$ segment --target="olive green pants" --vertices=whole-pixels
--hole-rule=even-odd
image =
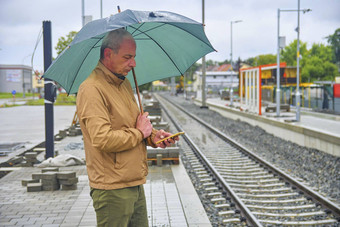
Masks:
[[[93,200],[93,206],[95,210],[97,219],[97,226],[100,227],[148,227],[148,223],[146,202],[143,185],[138,186],[111,190],[91,189],[90,194]]]

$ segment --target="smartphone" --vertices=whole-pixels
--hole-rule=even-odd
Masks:
[[[184,132],[179,132],[177,133],[176,133],[170,136],[160,140],[155,143],[158,144],[166,140],[180,135],[184,134]]]

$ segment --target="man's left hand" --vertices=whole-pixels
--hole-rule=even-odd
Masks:
[[[175,143],[175,142],[179,140],[179,138],[177,135],[176,137],[168,139],[158,144],[156,144],[157,147],[166,148],[164,147],[170,146]],[[162,130],[159,130],[156,134],[154,139],[154,143],[156,143],[156,142],[172,135],[172,134],[161,129]]]

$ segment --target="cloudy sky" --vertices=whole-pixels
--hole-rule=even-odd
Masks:
[[[244,59],[262,54],[275,54],[277,43],[277,9],[297,9],[298,0],[205,0],[205,15],[206,33],[212,44],[218,52],[207,55],[207,59],[218,61],[223,61],[230,58],[230,21],[243,20],[241,23],[233,24],[233,59],[239,58]],[[81,10],[81,0],[0,0],[0,64],[20,64],[31,65],[31,59],[43,21],[48,19],[52,24],[52,37],[53,57],[56,57],[55,47],[59,37],[65,36],[71,31],[77,31],[82,27]],[[325,37],[333,33],[340,25],[340,0],[300,0],[301,9],[311,8],[311,12],[300,15],[300,39],[308,44],[309,49],[313,43],[327,43]],[[161,10],[178,13],[200,22],[202,21],[202,0],[119,0],[115,1],[103,0],[103,18],[117,13],[117,4],[122,10],[128,9],[152,11]],[[287,45],[297,38],[297,34],[294,30],[297,26],[297,12],[281,12],[280,27],[280,35],[285,36]],[[94,20],[100,18],[100,0],[85,0],[85,15],[91,15]],[[34,69],[43,70],[43,43],[41,38],[34,55],[33,62]]]

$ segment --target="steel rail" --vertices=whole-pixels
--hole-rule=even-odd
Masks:
[[[324,207],[327,212],[332,212],[336,219],[340,222],[340,207],[323,196],[313,190],[309,187],[298,181],[284,172],[274,166],[249,150],[225,134],[216,128],[210,125],[198,117],[188,112],[184,108],[169,100],[166,101],[169,102],[177,108],[206,127],[221,138],[229,142],[233,146],[238,149],[242,152],[246,154],[254,160],[266,167],[269,170],[280,177],[293,186],[297,187],[301,192],[309,196],[306,197],[313,200],[313,202]]]
[[[185,140],[188,144],[199,157],[198,157],[205,165],[204,167],[208,168],[208,172],[212,173],[216,178],[217,180],[224,189],[224,192],[228,193],[238,209],[240,210],[242,215],[246,218],[246,220],[242,220],[240,221],[245,221],[251,226],[256,226],[260,227],[263,226],[242,201],[236,194],[221,175],[216,169],[213,164],[209,161],[203,153],[194,142],[187,134],[184,134],[183,136]],[[169,113],[167,107],[161,104],[164,111],[172,122],[178,131],[183,131],[182,127],[177,123]],[[157,98],[159,101],[159,96]],[[227,195],[226,193],[224,194]]]

